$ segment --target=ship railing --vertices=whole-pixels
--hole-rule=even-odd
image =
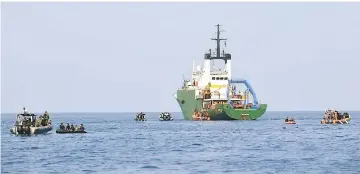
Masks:
[[[227,100],[227,98],[226,94],[221,94],[220,96],[218,95],[213,95],[212,93],[211,98],[205,100]],[[232,100],[241,101],[245,101],[245,99],[244,98],[240,98],[237,96],[231,96],[230,100],[231,99]],[[203,97],[203,95],[196,95],[195,98],[198,99],[202,99]]]
[[[203,73],[202,71],[195,71],[191,74],[195,75],[199,75]]]
[[[212,71],[211,70],[210,75],[225,75],[229,73],[226,71]]]
[[[214,94],[212,94],[211,99],[226,99],[226,95],[222,94],[218,95]]]

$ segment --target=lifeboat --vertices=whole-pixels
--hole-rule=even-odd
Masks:
[[[291,118],[286,118],[285,120],[285,124],[296,124],[296,123],[295,119]]]
[[[338,112],[337,110],[331,109],[327,109],[324,114],[324,118],[321,120],[321,124],[349,124],[351,118],[350,114],[346,112],[342,113]]]
[[[208,112],[207,111],[203,111],[201,112],[194,112],[192,116],[193,118],[193,120],[199,121],[206,120],[210,120],[210,117]]]

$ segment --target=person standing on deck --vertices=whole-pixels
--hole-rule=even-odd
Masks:
[[[233,90],[233,95],[236,95],[236,86],[233,86],[232,92]]]
[[[19,113],[17,116],[17,121],[19,124],[21,120],[20,115]]]
[[[242,94],[241,90],[239,90],[239,95],[241,100],[243,97],[243,92]]]
[[[47,125],[49,120],[49,115],[47,111],[46,110],[44,114],[43,117],[44,115],[45,125]]]
[[[24,106],[23,109],[23,114],[26,115],[28,114],[28,112],[26,108]]]

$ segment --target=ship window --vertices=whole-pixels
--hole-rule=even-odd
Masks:
[[[215,77],[212,77],[212,80],[215,80]]]
[[[228,77],[225,77],[224,80],[228,80]]]
[[[224,80],[223,77],[220,77],[220,80]]]
[[[216,80],[219,80],[219,77],[216,77]]]

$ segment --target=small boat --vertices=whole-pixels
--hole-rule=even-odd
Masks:
[[[294,121],[287,121],[289,122],[285,122],[285,124],[296,124],[296,122]]]
[[[167,112],[163,112],[165,113],[161,113],[159,117],[159,120],[162,121],[172,121],[173,119],[171,116],[171,114]]]
[[[41,134],[46,133],[52,130],[52,125],[48,115],[40,116],[37,120],[37,115],[36,115],[32,113],[27,113],[24,107],[24,113],[18,114],[17,115],[17,119],[14,125],[15,126],[10,129],[10,133],[12,133],[18,135],[20,134],[25,135],[30,135]],[[44,113],[47,114],[47,112]]]
[[[199,121],[211,120],[211,119],[208,112],[206,111],[199,111],[201,112],[194,111],[192,116],[192,120]]]
[[[349,117],[342,119],[339,120],[335,119],[334,120],[328,119],[323,119],[321,120],[321,124],[349,124],[349,123],[351,119],[350,114]]]
[[[136,118],[133,120],[138,121],[146,121],[146,118],[144,113],[142,112],[136,114]]]
[[[351,118],[350,114],[346,112],[342,113],[341,113],[334,109],[327,109],[324,114],[324,118],[321,120],[321,124],[349,124]]]
[[[285,124],[296,124],[296,123],[295,119],[290,117],[289,119],[288,116],[285,120]]]
[[[75,131],[63,129],[58,129],[57,128],[56,133],[61,134],[66,134],[81,133],[88,133],[84,130],[79,130]]]

